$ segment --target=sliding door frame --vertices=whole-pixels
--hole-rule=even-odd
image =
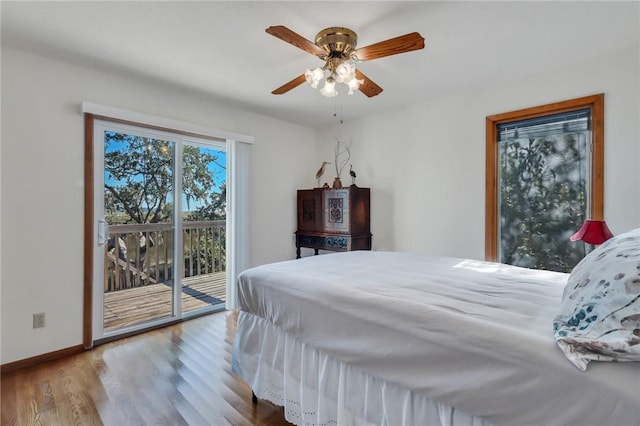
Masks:
[[[247,202],[248,168],[241,171],[236,166],[238,159],[234,158],[239,145],[251,146],[254,142],[253,137],[195,125],[175,120],[133,112],[83,101],[81,110],[84,115],[84,184],[85,189],[84,212],[84,263],[83,276],[84,280],[83,291],[83,349],[90,349],[94,345],[93,322],[93,296],[94,278],[93,261],[96,245],[96,236],[94,230],[95,209],[94,205],[95,189],[94,180],[95,166],[93,157],[95,121],[99,120],[136,126],[201,139],[206,139],[225,143],[229,165],[235,177],[242,172],[243,178],[239,180],[240,185],[229,181],[230,173],[227,171],[228,189],[228,201],[245,200],[242,204],[231,209],[233,214],[226,219],[229,226],[227,234],[227,251],[233,254],[231,265],[227,265],[227,296],[234,297],[226,301],[227,308],[235,308],[235,292],[229,290],[230,283],[234,283],[237,275],[249,265],[248,254],[247,211]],[[244,193],[238,194],[240,188]],[[244,165],[248,164],[246,157]]]

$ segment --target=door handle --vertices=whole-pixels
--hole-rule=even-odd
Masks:
[[[106,221],[101,219],[102,220],[98,220],[98,245],[101,246],[107,243],[109,238],[109,225]]]

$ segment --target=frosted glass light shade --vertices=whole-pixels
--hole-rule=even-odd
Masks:
[[[348,95],[352,95],[354,92],[354,90],[358,90],[360,86],[360,85],[364,83],[364,79],[356,79],[355,76],[347,82],[349,89]]]
[[[326,97],[334,97],[338,94],[335,88],[335,82],[330,76],[326,81],[324,86],[319,90],[322,95]]]
[[[304,75],[306,80],[313,88],[317,88],[320,81],[324,77],[324,73],[322,69],[317,67],[313,69],[308,69],[306,70]]]

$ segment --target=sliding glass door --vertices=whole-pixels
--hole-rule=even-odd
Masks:
[[[182,275],[182,311],[184,315],[196,313],[213,306],[224,307],[226,295],[226,262],[227,258],[226,243],[227,228],[226,213],[226,153],[224,146],[211,144],[205,145],[194,143],[185,143],[182,156],[183,172],[182,203],[181,215],[182,219],[182,257],[184,261],[184,269]]]
[[[224,308],[226,289],[226,153],[224,142],[191,138],[175,134],[97,120],[94,129],[94,200],[96,247],[94,251],[93,340],[112,337],[201,313]]]

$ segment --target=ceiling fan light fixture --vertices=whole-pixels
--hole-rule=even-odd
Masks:
[[[319,90],[320,94],[321,94],[326,97],[333,97],[337,96],[338,93],[335,88],[335,82],[334,78],[330,76],[326,80],[324,86]]]
[[[382,88],[356,68],[356,64],[362,62],[413,51],[425,48],[424,38],[417,32],[410,33],[365,46],[356,49],[357,43],[357,36],[355,32],[347,28],[341,27],[330,27],[321,31],[316,35],[315,42],[311,41],[282,25],[268,27],[265,31],[269,34],[325,61],[323,68],[307,69],[304,74],[297,77],[271,92],[277,96],[286,93],[306,81],[317,90],[321,81],[327,73],[327,80],[320,91],[325,96],[332,97],[338,95],[334,83],[339,82],[348,86],[350,95],[357,89],[369,98],[376,96],[382,92]]]
[[[324,78],[324,73],[322,69],[318,67],[312,69],[306,69],[304,74],[305,76],[306,82],[310,84],[313,89],[318,88],[319,82]]]
[[[343,83],[349,87],[349,94],[353,94],[353,90],[357,90],[364,80],[356,80],[356,65],[351,61],[346,59],[336,58],[329,58],[323,68],[307,69],[304,74],[306,80],[314,89],[318,89],[323,96],[330,97],[336,97],[339,93],[336,87],[336,83]],[[327,76],[324,85],[319,90],[320,82],[325,78],[325,69]]]
[[[348,95],[352,95],[354,92],[354,90],[358,90],[360,86],[364,83],[364,79],[357,79],[354,73],[354,77],[352,78],[346,83],[349,88]]]
[[[344,61],[337,66],[335,70],[336,77],[336,81],[343,83],[346,83],[355,78],[355,65],[348,61]]]

